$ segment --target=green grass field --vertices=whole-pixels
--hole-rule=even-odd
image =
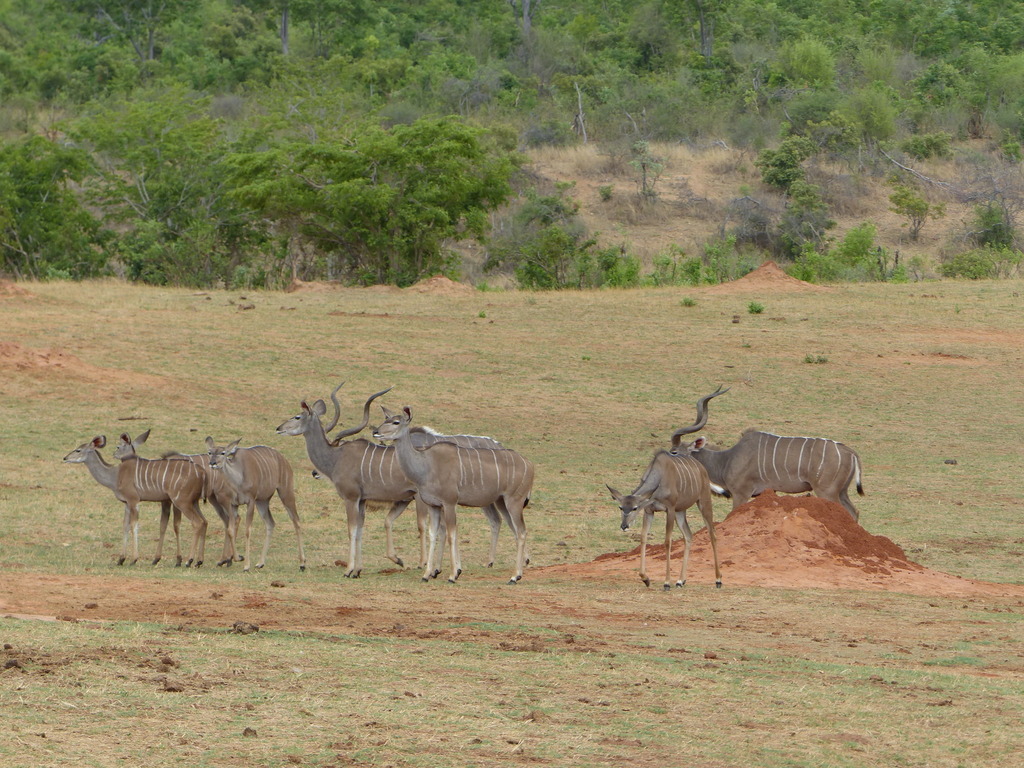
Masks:
[[[1024,281],[841,286],[828,291],[661,289],[550,294],[351,289],[286,293],[201,292],[129,286],[117,282],[24,284],[0,294],[0,503],[0,610],[63,617],[73,622],[0,617],[0,763],[12,766],[190,764],[205,766],[633,765],[638,766],[1001,766],[1012,764],[1024,735],[1019,716],[1024,680],[1024,600],[959,598],[865,591],[740,588],[695,582],[671,593],[645,589],[634,576],[605,582],[547,575],[536,566],[581,562],[634,547],[603,484],[633,488],[650,458],[676,428],[693,422],[695,400],[723,383],[732,390],[712,403],[708,439],[728,446],[747,428],[841,439],[861,454],[867,496],[855,497],[865,529],[893,540],[921,565],[967,578],[1022,585],[1021,469],[1024,456]],[[487,529],[478,511],[459,513],[464,575],[457,585],[420,583],[417,568],[401,571],[385,559],[381,508],[368,514],[362,579],[343,578],[347,546],[344,510],[330,485],[312,478],[302,439],[276,436],[275,426],[343,381],[341,424],[353,424],[368,394],[393,385],[383,404],[413,407],[415,423],[497,437],[537,464],[535,491],[527,516],[532,564],[520,585],[508,586],[512,539],[503,530],[497,565],[486,570]],[[206,563],[199,571],[144,565],[155,546],[157,506],[142,507],[143,557],[139,565],[119,568],[122,508],[82,467],[60,463],[66,452],[95,435],[135,434],[153,429],[144,454],[202,451],[204,437],[277,447],[294,465],[309,569],[298,573],[294,534],[278,501],[272,505],[278,524],[266,569],[257,573],[212,567],[222,538],[212,509]],[[406,512],[396,527],[400,552],[415,562],[414,516]],[[277,619],[252,635],[231,630],[258,611]],[[717,499],[716,520],[730,508]]]

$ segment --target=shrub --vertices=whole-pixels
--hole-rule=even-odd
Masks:
[[[951,153],[952,136],[948,132],[941,131],[936,133],[916,135],[909,138],[900,145],[902,150],[916,159],[921,160],[933,157],[948,157]]]
[[[755,301],[752,301],[747,304],[747,309],[750,314],[760,314],[764,312],[765,306],[759,302]]]
[[[940,266],[940,272],[944,277],[974,279],[985,279],[999,277],[1009,277],[1019,274],[1024,255],[1019,250],[1002,247],[985,246],[973,250],[957,254]]]

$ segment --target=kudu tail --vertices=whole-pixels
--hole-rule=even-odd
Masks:
[[[861,496],[865,496],[865,493],[862,484],[861,464],[859,458],[855,456],[855,476],[857,493]]]

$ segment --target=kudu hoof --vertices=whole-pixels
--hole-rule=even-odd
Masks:
[[[300,565],[300,572],[305,572],[306,570],[306,565],[302,564],[304,565]]]
[[[120,566],[123,566],[126,559],[126,557],[120,557],[117,561],[116,565]]]
[[[420,580],[424,583],[429,583],[429,581],[428,577],[424,576]]]
[[[398,557],[394,561],[398,567],[403,568],[405,567],[404,560],[403,562],[402,558]]]
[[[151,565],[155,566],[156,565],[160,562],[161,558],[160,557],[156,557],[151,561]]]
[[[672,586],[670,584],[666,583],[664,584],[663,585],[663,591],[668,592],[672,590]]]
[[[685,586],[686,581],[678,581],[675,583],[675,587],[678,588]],[[668,587],[668,585],[666,585],[666,590]]]
[[[650,587],[650,579],[646,577],[641,577],[642,582],[646,585],[644,586]]]
[[[717,589],[721,589],[722,588],[722,584],[721,580],[717,580],[719,581],[716,581],[716,587]]]

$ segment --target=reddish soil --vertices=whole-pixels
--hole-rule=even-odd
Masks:
[[[766,290],[791,292],[796,291],[826,292],[834,289],[826,286],[817,285],[794,278],[788,275],[773,261],[767,261],[759,267],[743,277],[733,281],[708,287],[704,292],[716,294],[734,294]]]
[[[383,591],[348,597],[340,608],[335,590],[301,586],[301,580],[285,577],[269,581],[254,575],[245,587],[232,579],[216,585],[176,582],[172,588],[140,567],[117,570],[117,574],[53,575],[7,572],[4,593],[0,597],[0,614],[74,621],[88,619],[171,622],[202,626],[242,625],[235,631],[246,631],[246,625],[317,630],[345,624],[364,634],[420,635],[441,613],[479,610],[479,594],[474,590],[419,590],[418,580],[395,568],[380,573],[389,580]],[[930,570],[910,560],[900,547],[887,538],[867,533],[841,506],[812,496],[777,496],[769,490],[716,523],[725,588],[743,586],[770,588],[875,590],[940,597],[1024,599],[1024,585],[977,582]],[[628,552],[603,554],[591,562],[529,568],[525,576],[531,584],[555,576],[577,582],[590,580],[622,584],[638,579],[639,546]],[[586,607],[519,588],[502,589],[487,600],[490,610],[560,614],[585,611]],[[710,585],[713,581],[710,541],[705,528],[694,534],[688,577],[690,585]],[[664,569],[664,546],[648,544],[648,572],[654,589],[659,588]],[[676,578],[683,551],[682,538],[673,543],[672,579]]]
[[[812,496],[779,496],[768,490],[755,499],[731,512],[716,528],[724,584],[767,587],[883,590],[933,596],[1024,596],[1024,586],[973,581],[928,569],[910,560],[901,548],[886,537],[869,534],[840,505]],[[627,553],[602,555],[590,564],[553,566],[542,571],[571,573],[576,578],[608,578],[620,573],[639,573],[640,546]],[[694,533],[687,581],[709,583],[714,581],[712,551],[706,529]],[[647,570],[653,584],[661,582],[664,572],[664,547],[661,541],[663,528],[656,522],[648,543]],[[678,531],[672,548],[672,581],[677,577],[685,545]]]

